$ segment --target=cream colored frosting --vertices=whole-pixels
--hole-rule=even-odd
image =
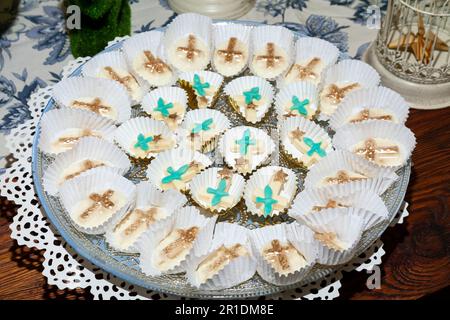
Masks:
[[[168,47],[168,61],[174,66],[181,71],[187,72],[190,71],[196,71],[205,69],[209,62],[210,50],[202,39],[194,35],[189,35],[178,39]]]
[[[239,108],[239,112],[243,115],[246,120],[252,123],[258,122],[264,116],[267,111],[268,107],[267,98],[263,97],[259,100],[253,100],[252,104],[255,105],[254,109],[249,109],[249,108],[245,101],[245,97],[242,95],[237,95],[232,97],[235,102]],[[245,91],[247,90],[242,90]]]
[[[256,75],[261,77],[270,79],[279,76],[288,67],[289,59],[285,50],[273,43],[273,54],[270,54],[268,47],[270,43],[266,44],[268,45],[263,46],[259,49],[254,52],[251,64],[253,70]],[[276,57],[274,62],[271,57]]]
[[[159,86],[170,85],[174,78],[173,72],[169,66],[163,61],[159,58],[154,55],[151,51],[145,52],[143,51],[135,57],[132,63],[133,67],[137,74],[147,81],[150,85],[155,86]]]
[[[100,98],[96,97],[81,97],[73,100],[69,105],[73,108],[87,110],[95,113],[102,116],[115,120],[117,119],[117,109],[112,106],[108,104]]]
[[[169,109],[168,108],[169,115],[168,117],[164,117],[160,112],[153,110],[157,107],[156,106],[152,106],[150,111],[151,115],[155,120],[164,121],[171,130],[175,130],[182,121],[186,110],[185,107],[181,103],[173,101],[165,101],[165,103],[171,102],[173,103],[173,107]],[[176,114],[176,118],[171,117]]]
[[[135,146],[137,142],[137,136],[135,141],[132,141],[128,151],[134,157],[144,159],[155,155],[160,152],[170,149],[175,146],[175,139],[171,137],[170,138],[166,137],[161,134],[156,135],[160,137],[157,141],[153,141],[148,144],[149,148],[148,150],[144,150],[140,148]],[[146,137],[155,137],[155,132],[143,132],[142,134]]]
[[[140,101],[145,93],[140,86],[136,79],[132,74],[125,70],[113,67],[105,67],[100,69],[97,75],[99,77],[105,78],[117,81],[124,86],[129,94],[133,100]]]
[[[367,108],[358,111],[347,118],[346,123],[358,123],[367,120],[373,120],[371,119],[382,120],[391,121],[398,124],[398,120],[396,118],[394,113],[387,109],[375,108]]]
[[[360,88],[359,84],[355,82],[341,82],[327,85],[322,91],[320,95],[320,112],[326,115],[332,115],[336,110],[339,104],[349,92],[356,90]],[[333,89],[336,86],[338,94],[334,94]]]
[[[291,67],[284,77],[285,84],[288,84],[299,81],[310,81],[318,85],[321,79],[321,74],[324,69],[325,65],[321,59],[317,57],[312,57],[307,60],[296,61]]]
[[[307,262],[304,256],[289,242],[282,242],[276,239],[270,242],[264,247],[262,251],[262,255],[279,275],[287,275],[293,273],[298,270],[306,266]]]
[[[386,166],[395,166],[402,165],[404,161],[404,157],[402,153],[401,154],[401,149],[397,143],[389,139],[375,138],[371,138],[359,142],[351,147],[350,148],[353,152],[364,157],[366,159],[375,163],[379,165]]]
[[[288,100],[283,105],[283,111],[284,109],[283,115],[286,119],[292,116],[299,116],[311,120],[317,111],[316,108],[312,108],[312,106],[316,105],[311,102],[304,107],[307,111],[307,116],[305,116],[301,114],[297,111],[295,110],[291,110],[292,105],[293,105],[292,101]]]
[[[50,148],[52,153],[60,153],[72,149],[74,145],[78,142],[80,138],[84,137],[91,136],[102,138],[102,134],[93,130],[87,129],[75,128],[71,128],[62,131],[57,134],[53,140]]]
[[[78,176],[86,171],[97,167],[104,166],[111,166],[111,164],[106,161],[102,161],[93,159],[83,159],[72,163],[62,171],[58,180],[58,185],[60,185],[66,181],[74,178]]]
[[[248,60],[248,45],[236,38],[235,39],[232,47],[229,47],[231,38],[228,40],[223,42],[216,47],[213,57],[214,66],[218,72],[225,76],[232,76],[242,71],[246,64]],[[228,60],[226,52],[230,52]],[[238,54],[233,55],[233,52]]]
[[[335,173],[335,174],[330,176],[326,176],[323,180],[318,183],[318,186],[322,186],[333,185],[351,182],[354,181],[359,181],[364,180],[370,178],[370,177],[363,174],[351,171],[345,170],[340,170]]]

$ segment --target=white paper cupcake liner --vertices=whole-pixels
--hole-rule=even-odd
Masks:
[[[252,27],[239,24],[230,23],[225,25],[213,25],[214,53],[219,46],[223,46],[224,43],[228,43],[229,39],[233,37],[237,39],[245,45],[247,49],[247,56],[245,57],[243,62],[238,65],[241,67],[233,68],[223,68],[218,66],[215,55],[212,59],[212,65],[215,70],[220,73],[224,76],[228,77],[236,75],[240,73],[247,67],[249,59],[252,53],[251,52],[250,39]]]
[[[256,262],[253,257],[249,239],[249,230],[244,227],[234,224],[222,222],[216,224],[211,247],[206,254],[200,257],[193,259],[187,267],[186,276],[190,284],[197,288],[208,290],[220,290],[234,286],[246,281],[252,277],[256,271]],[[236,257],[228,263],[211,278],[207,279],[206,282],[201,281],[196,272],[198,267],[209,255],[222,246],[229,247],[240,243],[247,251],[249,255]]]
[[[144,233],[136,245],[140,255],[140,265],[141,271],[147,275],[154,276],[158,276],[162,274],[175,274],[185,271],[191,260],[203,255],[207,252],[211,245],[212,238],[216,219],[216,217],[208,218],[200,214],[195,207],[190,206],[178,209],[172,217],[172,222],[165,223],[161,228]],[[164,238],[169,235],[172,230],[179,229],[187,229],[196,225],[200,230],[195,240],[191,249],[184,259],[176,266],[164,272],[158,269],[153,262],[153,256],[157,253],[155,249]]]
[[[404,124],[405,123],[409,113],[409,105],[400,94],[388,88],[379,86],[355,91],[348,94],[339,105],[336,111],[330,119],[330,127],[335,130],[349,123],[351,118],[355,116],[365,109],[379,109],[384,111],[393,116],[392,122],[400,124]]]
[[[319,211],[332,209],[326,207],[330,201],[334,201],[339,208],[352,209],[354,213],[360,216],[364,221],[364,229],[366,230],[381,222],[388,219],[389,213],[387,208],[383,201],[377,194],[370,190],[363,190],[343,196],[341,192],[334,194],[333,190],[325,189],[308,189],[304,190],[297,195],[293,203],[292,208],[288,211],[288,215],[305,224],[309,224],[310,216],[315,214],[314,207],[322,207]]]
[[[312,167],[316,163],[308,164],[306,161],[308,160],[308,156],[304,154],[291,142],[290,135],[291,132],[298,129],[305,132],[305,137],[312,139],[316,143],[320,142],[324,145],[327,144],[326,148],[324,148],[326,155],[333,151],[333,146],[331,142],[331,139],[323,128],[315,123],[302,117],[292,117],[280,122],[280,139],[283,147],[286,152],[297,161],[308,167]],[[318,159],[320,161],[325,157],[323,157]]]
[[[356,91],[365,88],[377,87],[381,78],[374,68],[367,64],[358,60],[346,59],[328,68],[324,74],[320,87],[320,89],[323,93],[330,84],[335,84],[339,85],[356,83],[360,86],[351,91]],[[324,102],[321,95],[320,100],[321,107],[319,107],[320,113],[319,120],[328,120],[336,110],[337,106],[335,106],[333,111],[325,111],[323,107]]]
[[[128,65],[123,53],[117,50],[115,51],[107,52],[95,56],[85,63],[82,68],[82,72],[85,77],[103,78],[107,78],[104,73],[104,68],[110,67],[117,71],[127,73],[133,77],[136,81],[139,87],[133,92],[129,90],[125,86],[121,84],[127,92],[131,100],[133,105],[139,104],[142,100],[143,95],[149,90],[149,86],[136,74],[132,72]]]
[[[301,102],[308,98],[309,102],[307,106],[306,106],[308,113],[307,115],[302,115],[295,111],[294,110],[294,115],[300,117],[304,117],[310,120],[314,117],[318,109],[319,101],[318,93],[318,89],[316,85],[309,81],[299,81],[285,86],[279,91],[275,98],[275,108],[277,113],[277,117],[279,122],[287,118],[283,116],[289,113],[285,110],[285,106],[287,103],[292,104],[292,100],[294,96],[298,98]]]
[[[115,117],[104,116],[116,122],[121,123],[125,121],[131,117],[131,101],[127,91],[123,86],[115,81],[109,79],[85,77],[72,77],[62,80],[54,86],[52,95],[56,102],[61,106],[69,108],[75,108],[71,105],[74,100],[82,98],[100,98],[102,102],[113,108],[116,115]]]
[[[127,211],[132,202],[135,200],[135,185],[129,180],[116,173],[112,172],[109,168],[104,168],[100,167],[94,169],[88,174],[77,177],[64,183],[60,189],[60,199],[68,215],[77,229],[88,234],[101,234],[105,232],[109,226],[116,224],[123,216]],[[96,226],[90,227],[81,226],[73,219],[72,214],[74,208],[80,201],[87,200],[90,194],[102,192],[109,189],[121,193],[125,198],[125,204],[121,207],[117,209],[111,217]]]
[[[285,183],[278,196],[287,200],[288,206],[281,211],[275,209],[270,213],[270,217],[276,216],[289,209],[295,196],[297,189],[297,178],[294,172],[290,169],[278,166],[268,166],[259,169],[255,172],[252,175],[247,181],[244,192],[244,198],[247,209],[252,213],[259,216],[264,216],[264,212],[260,209],[264,207],[258,207],[253,198],[257,189],[259,189],[263,192],[266,185],[268,185],[275,173],[280,170],[287,174]],[[259,197],[263,197],[262,193]],[[276,197],[275,193],[272,197]]]
[[[286,55],[287,62],[285,66],[278,72],[269,77],[264,77],[270,80],[274,80],[278,76],[287,70],[290,66],[292,62],[294,39],[294,35],[291,30],[281,26],[266,25],[252,28],[252,45],[253,55],[251,58],[249,66],[252,73],[256,75],[261,76],[254,67],[252,62],[255,54],[260,50],[264,48],[268,43],[272,43],[280,47],[285,51]]]
[[[336,46],[329,42],[319,38],[311,37],[301,37],[296,41],[295,46],[295,58],[294,63],[302,63],[308,62],[312,59],[317,58],[320,58],[321,68],[320,72],[315,79],[310,80],[316,84],[320,83],[321,78],[327,68],[335,64],[339,56],[339,50]],[[277,86],[283,87],[289,84],[286,80],[285,77],[287,73],[286,73],[277,79]],[[301,79],[295,81],[302,81]]]
[[[161,97],[163,99],[165,104],[170,103],[177,103],[181,105],[182,110],[178,115],[176,122],[177,126],[181,123],[184,117],[186,111],[187,103],[187,97],[186,93],[183,89],[176,87],[160,87],[146,94],[143,99],[142,103],[142,107],[144,111],[156,120],[160,120],[160,118],[157,111],[153,110],[158,106],[158,101]],[[173,130],[177,127],[171,127],[168,123],[166,118],[163,118],[167,125]],[[169,114],[171,111],[169,108]]]
[[[164,192],[159,191],[150,183],[146,181],[143,181],[136,185],[136,202],[129,210],[139,209],[146,210],[150,208],[156,207],[164,210],[165,216],[152,223],[147,229],[132,237],[133,240],[129,246],[124,246],[120,241],[121,232],[116,229],[116,226],[128,217],[124,216],[116,225],[111,225],[106,232],[105,237],[106,240],[114,249],[125,252],[134,253],[139,252],[135,245],[147,230],[155,230],[161,228],[165,221],[169,219],[175,211],[182,207],[187,201],[186,197],[180,193],[174,190],[168,190]]]
[[[305,180],[305,189],[318,188],[324,188],[328,189],[338,196],[347,194],[362,190],[371,190],[379,195],[383,194],[392,183],[399,178],[391,169],[377,166],[362,158],[347,151],[337,150],[329,154],[310,169]],[[336,174],[342,170],[350,173],[352,172],[361,174],[369,178],[357,181],[352,181],[334,185],[324,184],[323,180],[328,177],[336,177]]]
[[[61,185],[65,180],[64,176],[68,174],[66,171],[72,164],[79,164],[87,159],[95,162],[99,161],[100,165],[108,167],[117,173],[122,175],[128,171],[131,166],[130,162],[124,153],[112,143],[102,139],[94,137],[81,138],[77,145],[72,149],[66,152],[57,155],[55,159],[44,172],[43,179],[43,186],[46,192],[51,195],[56,195]],[[87,169],[82,173],[87,173],[93,169]],[[71,175],[75,172],[71,171]]]
[[[281,286],[288,285],[301,281],[309,272],[314,265],[317,259],[317,245],[313,238],[313,233],[305,226],[284,223],[279,225],[268,226],[250,231],[251,240],[253,248],[253,252],[257,262],[257,272],[264,280],[270,283]],[[262,252],[264,249],[272,240],[278,240],[284,245],[289,242],[303,255],[306,261],[306,265],[292,273],[285,275],[279,274],[269,262],[263,257]]]
[[[349,124],[337,130],[333,138],[333,143],[337,148],[353,152],[354,145],[365,140],[373,138],[388,139],[398,146],[399,150],[401,163],[389,165],[381,164],[379,166],[391,168],[395,170],[403,166],[410,157],[413,150],[416,144],[416,140],[412,131],[404,125],[394,123],[381,120],[373,120],[362,123]]]
[[[212,108],[215,103],[216,102],[224,80],[223,76],[217,73],[209,71],[197,71],[193,72],[184,72],[179,75],[178,80],[181,87],[186,90],[189,96],[189,104],[191,108]],[[194,80],[195,76],[198,76],[203,84],[208,83],[209,87],[204,89],[206,94],[206,95],[202,97],[207,98],[207,105],[199,105],[199,97],[201,97],[195,89],[193,88],[194,84]]]
[[[238,172],[244,174],[248,174],[267,162],[275,149],[275,144],[265,131],[253,127],[239,126],[229,129],[221,138],[218,145],[218,150],[224,159],[226,164]],[[262,152],[259,154],[251,154],[252,160],[249,172],[236,167],[236,159],[241,158],[240,152],[232,152],[231,148],[235,145],[235,141],[240,140],[247,129],[249,130],[251,139],[256,141],[260,141]]]
[[[127,121],[117,128],[114,134],[114,140],[121,148],[123,150],[132,157],[137,158],[142,158],[141,155],[137,154],[133,151],[133,146],[137,143],[138,135],[142,134],[146,137],[150,136],[161,135],[162,139],[168,141],[172,141],[172,145],[166,149],[168,150],[176,146],[175,137],[164,122],[151,119],[147,117],[137,117]],[[151,158],[160,152],[152,152],[150,147],[149,153],[146,154],[146,158]]]
[[[169,63],[175,68],[182,72],[185,71],[192,71],[205,69],[209,63],[211,52],[212,20],[208,17],[194,13],[185,13],[177,16],[168,26],[165,32],[164,39],[165,54],[168,58]],[[169,52],[171,46],[179,39],[189,35],[190,34],[199,37],[205,44],[207,48],[205,63],[196,68],[192,66],[181,67],[181,65],[171,59]]]
[[[200,109],[187,112],[185,117],[180,127],[186,130],[182,134],[182,139],[186,145],[186,146],[198,151],[203,151],[203,148],[207,145],[209,145],[207,152],[215,149],[221,135],[230,128],[231,124],[228,118],[224,114],[219,111],[208,109]],[[190,137],[193,129],[197,126],[212,118],[212,123],[209,130],[211,130],[214,134],[210,137],[202,137],[203,132],[208,134],[208,131],[200,131],[200,144],[195,144]]]
[[[245,77],[240,77],[233,80],[226,85],[224,89],[225,94],[228,96],[236,111],[238,111],[241,116],[245,118],[245,106],[238,106],[234,100],[236,96],[242,96],[244,91],[247,91],[255,87],[259,87],[259,94],[261,95],[261,99],[265,99],[266,103],[259,106],[256,110],[256,121],[251,123],[256,123],[262,120],[270,108],[271,106],[274,94],[274,90],[271,84],[262,78],[254,76],[243,76]]]
[[[82,130],[85,136],[93,135],[108,140],[112,140],[112,136],[116,128],[113,121],[84,110],[78,110],[65,108],[63,109],[54,109],[44,113],[40,122],[40,135],[39,146],[40,150],[48,154],[54,155],[67,150],[72,149],[75,143],[62,150],[55,149],[53,145],[59,138],[66,134],[70,134],[75,130]]]
[[[206,193],[207,188],[216,188],[221,179],[219,173],[223,168],[214,167],[206,170],[193,178],[190,187],[190,191],[193,199],[202,207],[206,209],[210,209],[214,212],[222,212],[230,209],[236,205],[240,200],[242,196],[244,190],[245,182],[244,178],[240,175],[236,173],[232,174],[230,186],[227,191],[229,195],[233,200],[228,208],[217,206],[215,208],[211,208],[210,204],[201,198],[201,192]]]
[[[316,233],[315,238],[318,244],[318,263],[325,265],[337,265],[345,263],[354,257],[354,256],[364,228],[363,221],[359,216],[344,211],[336,210],[329,212],[325,212],[328,210],[322,210],[311,216],[311,220],[308,226]],[[325,233],[330,233],[335,235],[338,240],[342,242],[342,250],[333,249],[326,245],[321,241],[317,240],[317,234],[322,234]]]
[[[162,179],[168,175],[167,170],[171,166],[174,170],[178,170],[183,166],[189,164],[193,161],[200,165],[205,169],[209,167],[213,162],[205,155],[198,152],[195,152],[187,148],[179,147],[179,148],[166,151],[160,153],[156,157],[149,165],[147,171],[147,177],[158,189],[162,190],[164,189]],[[190,182],[189,180],[185,185],[185,189],[179,190],[180,191],[185,191],[189,188]]]
[[[165,86],[174,84],[176,80],[176,73],[172,68],[167,76],[158,78],[148,76],[148,73],[141,71],[136,65],[136,61],[144,51],[150,51],[154,57],[160,59],[167,64],[164,47],[162,39],[164,34],[160,31],[152,30],[153,31],[142,32],[124,41],[123,48],[129,68],[133,70],[137,74],[146,82],[148,86]]]

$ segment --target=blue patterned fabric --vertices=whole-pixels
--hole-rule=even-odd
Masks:
[[[37,0],[21,0],[17,16],[13,23],[0,37],[0,168],[4,167],[8,153],[5,147],[5,134],[31,117],[26,103],[32,93],[36,90],[59,81],[62,68],[72,59],[68,36],[65,28],[64,13],[61,8],[61,1]],[[254,9],[239,19],[257,21],[281,25],[298,32],[303,36],[312,36],[322,38],[335,44],[341,51],[341,57],[360,57],[368,42],[376,37],[376,30],[370,30],[365,25],[368,15],[368,6],[378,3],[383,12],[387,6],[387,0],[258,0]],[[169,8],[166,0],[129,0],[132,10],[132,29],[134,33],[145,32],[168,24],[178,15]],[[0,14],[8,12],[8,8],[1,5]]]

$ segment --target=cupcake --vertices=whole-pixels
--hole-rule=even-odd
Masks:
[[[213,28],[214,48],[212,60],[212,65],[216,71],[226,77],[234,76],[242,72],[247,65],[250,53],[249,48],[250,36],[252,28],[248,26],[244,26],[240,24],[233,24],[219,25],[215,24]]]
[[[68,215],[76,228],[83,232],[90,234],[101,234],[105,232],[108,227],[115,224],[127,211],[135,196],[135,186],[132,182],[107,168],[94,168],[90,174],[77,177],[62,184],[60,191],[60,199]]]
[[[337,148],[347,150],[359,156],[380,166],[396,169],[404,165],[411,155],[416,143],[415,137],[411,130],[403,125],[393,123],[380,120],[366,121],[368,122],[347,125],[338,129],[333,139],[333,143]]]
[[[292,208],[288,211],[288,215],[300,222],[309,225],[312,216],[318,212],[324,211],[332,214],[334,210],[344,210],[343,212],[349,214],[355,214],[364,220],[364,230],[368,229],[381,222],[386,221],[389,217],[389,213],[387,208],[383,201],[376,193],[371,190],[361,190],[345,195],[321,188],[322,189],[308,189],[304,190],[297,195],[293,203]]]
[[[123,48],[129,66],[131,66],[132,70],[148,83],[149,86],[165,86],[173,84],[175,81],[175,74],[171,67],[166,63],[162,43],[163,32],[153,30],[138,34],[124,41]]]
[[[223,77],[216,73],[208,71],[197,71],[193,72],[184,72],[179,75],[179,80],[180,86],[188,92],[189,98],[189,106],[192,108],[212,108],[217,100],[220,89],[223,81]]]
[[[176,144],[175,137],[164,122],[158,121],[145,117],[136,117],[124,123],[116,129],[114,136],[114,139],[119,146],[129,155],[134,158],[142,159],[155,157],[159,153],[174,148]]]
[[[244,126],[238,126],[227,131],[220,139],[218,147],[220,153],[224,158],[226,164],[238,172],[245,175],[250,173],[260,166],[267,162],[267,161],[275,149],[275,145],[271,138],[262,130],[256,128]]]
[[[305,179],[305,189],[318,188],[326,188],[331,190],[337,195],[343,195],[362,190],[371,190],[380,195],[384,193],[390,185],[399,178],[391,169],[380,167],[362,158],[347,151],[339,150],[330,153],[310,169]]]
[[[283,149],[287,154],[291,158],[297,163],[308,168],[324,157],[333,150],[330,138],[323,128],[313,122],[300,117],[294,117],[282,121],[280,124],[280,139]]]
[[[302,280],[309,272],[317,261],[317,245],[314,239],[313,232],[305,226],[301,226],[296,223],[290,224],[283,223],[256,229],[250,232],[253,250],[257,263],[257,273],[266,281],[276,285],[283,286],[293,284]]]
[[[91,136],[111,140],[114,132],[116,128],[111,120],[105,118],[84,110],[72,109],[64,108],[66,109],[54,109],[44,113],[40,123],[40,132],[39,149],[48,154],[55,155],[68,150],[72,149],[81,138]]]
[[[318,89],[312,82],[306,81],[296,82],[283,87],[275,97],[275,107],[278,117],[278,121],[292,117],[303,117],[311,121],[316,115],[318,108]]]
[[[169,25],[165,33],[164,42],[166,55],[169,63],[177,69],[182,72],[196,71],[205,69],[209,63],[211,52],[211,36],[212,20],[208,17],[193,13],[185,13],[177,16]]]
[[[133,104],[137,104],[141,102],[143,96],[148,89],[148,86],[137,76],[129,69],[124,54],[119,51],[112,51],[97,55],[88,61],[83,65],[82,70],[83,75],[87,77],[104,78],[116,81],[125,88],[133,103]]]
[[[329,266],[334,265],[338,265],[346,263],[355,256],[363,231],[363,221],[359,216],[336,210],[332,212],[326,212],[324,210],[311,215],[310,227],[314,233],[314,238],[317,242],[318,246],[318,263]]]
[[[164,274],[174,274],[184,272],[192,259],[196,257],[205,255],[211,244],[216,217],[208,218],[200,214],[197,208],[191,206],[178,209],[171,220],[164,224],[156,230],[144,233],[137,243],[137,247],[140,254],[140,267],[142,272],[147,275],[154,276],[158,276]]]
[[[160,121],[164,121],[171,130],[175,130],[182,121],[186,111],[187,99],[186,93],[183,89],[175,87],[162,87],[152,91],[144,96],[142,106],[143,110],[153,118]]]
[[[219,290],[232,287],[248,280],[255,274],[256,268],[256,263],[252,256],[248,235],[250,231],[244,227],[234,224],[221,222],[216,225],[211,246],[205,255],[194,259],[187,267],[186,276],[190,284],[197,288],[207,290]]]
[[[293,171],[279,166],[268,166],[257,170],[248,180],[245,188],[244,195],[245,202],[247,209],[253,214],[264,217],[264,218],[276,216],[286,211],[291,205],[297,189],[297,179]]]
[[[405,123],[409,113],[409,106],[402,96],[389,88],[381,87],[373,87],[349,93],[347,97],[341,103],[336,111],[330,119],[330,126],[335,130],[349,123],[359,123],[374,120],[381,120],[401,124]]]
[[[215,149],[218,142],[219,138],[224,132],[230,128],[230,122],[226,116],[219,111],[208,109],[204,110],[197,110],[189,111],[186,115],[181,126],[183,130],[179,132],[181,135],[181,139],[187,144],[185,145],[193,150],[204,152],[209,152]]]
[[[231,170],[226,168],[216,168],[210,168],[193,178],[190,187],[191,194],[194,201],[203,208],[216,213],[228,210],[234,207],[240,200],[242,196],[245,184],[244,178],[240,175],[235,173]]]
[[[185,196],[174,190],[168,190],[164,192],[159,191],[150,182],[140,182],[136,187],[136,203],[118,223],[110,227],[105,234],[106,241],[116,250],[135,253],[137,250],[136,245],[142,235],[150,229],[157,229],[163,222],[171,217],[173,213],[184,205],[187,200]]]
[[[324,70],[330,66],[336,63],[340,52],[336,46],[329,42],[318,38],[310,37],[301,37],[296,41],[295,50],[295,61],[286,74],[279,79],[281,86],[287,85],[291,83],[307,80],[319,85]]]
[[[130,162],[124,153],[112,143],[102,139],[94,137],[80,138],[79,143],[72,149],[66,152],[58,154],[53,162],[45,169],[43,177],[43,185],[46,192],[51,195],[56,195],[60,187],[64,182],[72,179],[90,171],[95,168],[100,167],[106,167],[110,168],[117,173],[121,175],[125,174],[131,166]]]
[[[225,94],[228,96],[228,101],[231,107],[243,117],[248,122],[254,124],[261,121],[268,111],[271,105],[274,93],[273,88],[267,81],[261,78],[252,76],[246,76],[244,77],[237,78],[227,84],[224,89]]]
[[[119,123],[121,123],[129,119],[131,115],[131,102],[127,92],[124,87],[115,81],[107,79],[83,77],[70,77],[62,80],[54,86],[53,93],[53,97],[60,106],[76,109],[86,110],[107,118]]]
[[[180,147],[181,148],[174,149],[160,153],[150,164],[147,171],[147,176],[152,183],[159,189],[162,190],[175,189],[179,191],[187,191],[191,182],[192,178],[212,164],[211,160],[207,156],[189,149]]]
[[[250,68],[254,75],[267,79],[274,79],[288,69],[291,62],[292,49],[294,36],[290,30],[281,26],[267,26],[269,25],[256,27],[252,30],[252,46],[253,52],[250,64]]]
[[[369,65],[361,61],[347,59],[349,60],[344,60],[326,70],[322,83],[322,90],[320,96],[320,110],[321,118],[325,120],[329,119],[331,115],[335,112],[338,106],[349,93],[360,89],[374,87],[378,85],[380,78],[377,72]]]

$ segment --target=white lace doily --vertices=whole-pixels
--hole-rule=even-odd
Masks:
[[[12,130],[7,139],[7,146],[17,160],[0,177],[0,194],[20,206],[10,226],[12,231],[11,236],[18,244],[45,250],[42,274],[47,278],[49,285],[55,285],[60,289],[88,288],[95,299],[179,299],[180,297],[170,296],[141,288],[125,282],[101,270],[75,253],[57,233],[50,224],[41,210],[38,199],[33,187],[31,164],[32,144],[36,127],[48,100],[51,94],[52,86],[40,90],[32,95],[28,103],[31,113],[32,119]],[[339,296],[339,291],[343,274],[339,271],[332,273],[319,282],[314,282],[304,286],[275,295],[264,297],[268,299],[333,299]],[[373,267],[381,264],[381,257],[385,254],[382,241],[378,240],[364,253],[344,267],[343,271],[371,271]],[[89,58],[79,58],[69,63],[62,71],[65,78]],[[408,214],[406,210],[406,205],[395,217],[392,224],[401,223]],[[117,42],[117,39],[109,44]]]

